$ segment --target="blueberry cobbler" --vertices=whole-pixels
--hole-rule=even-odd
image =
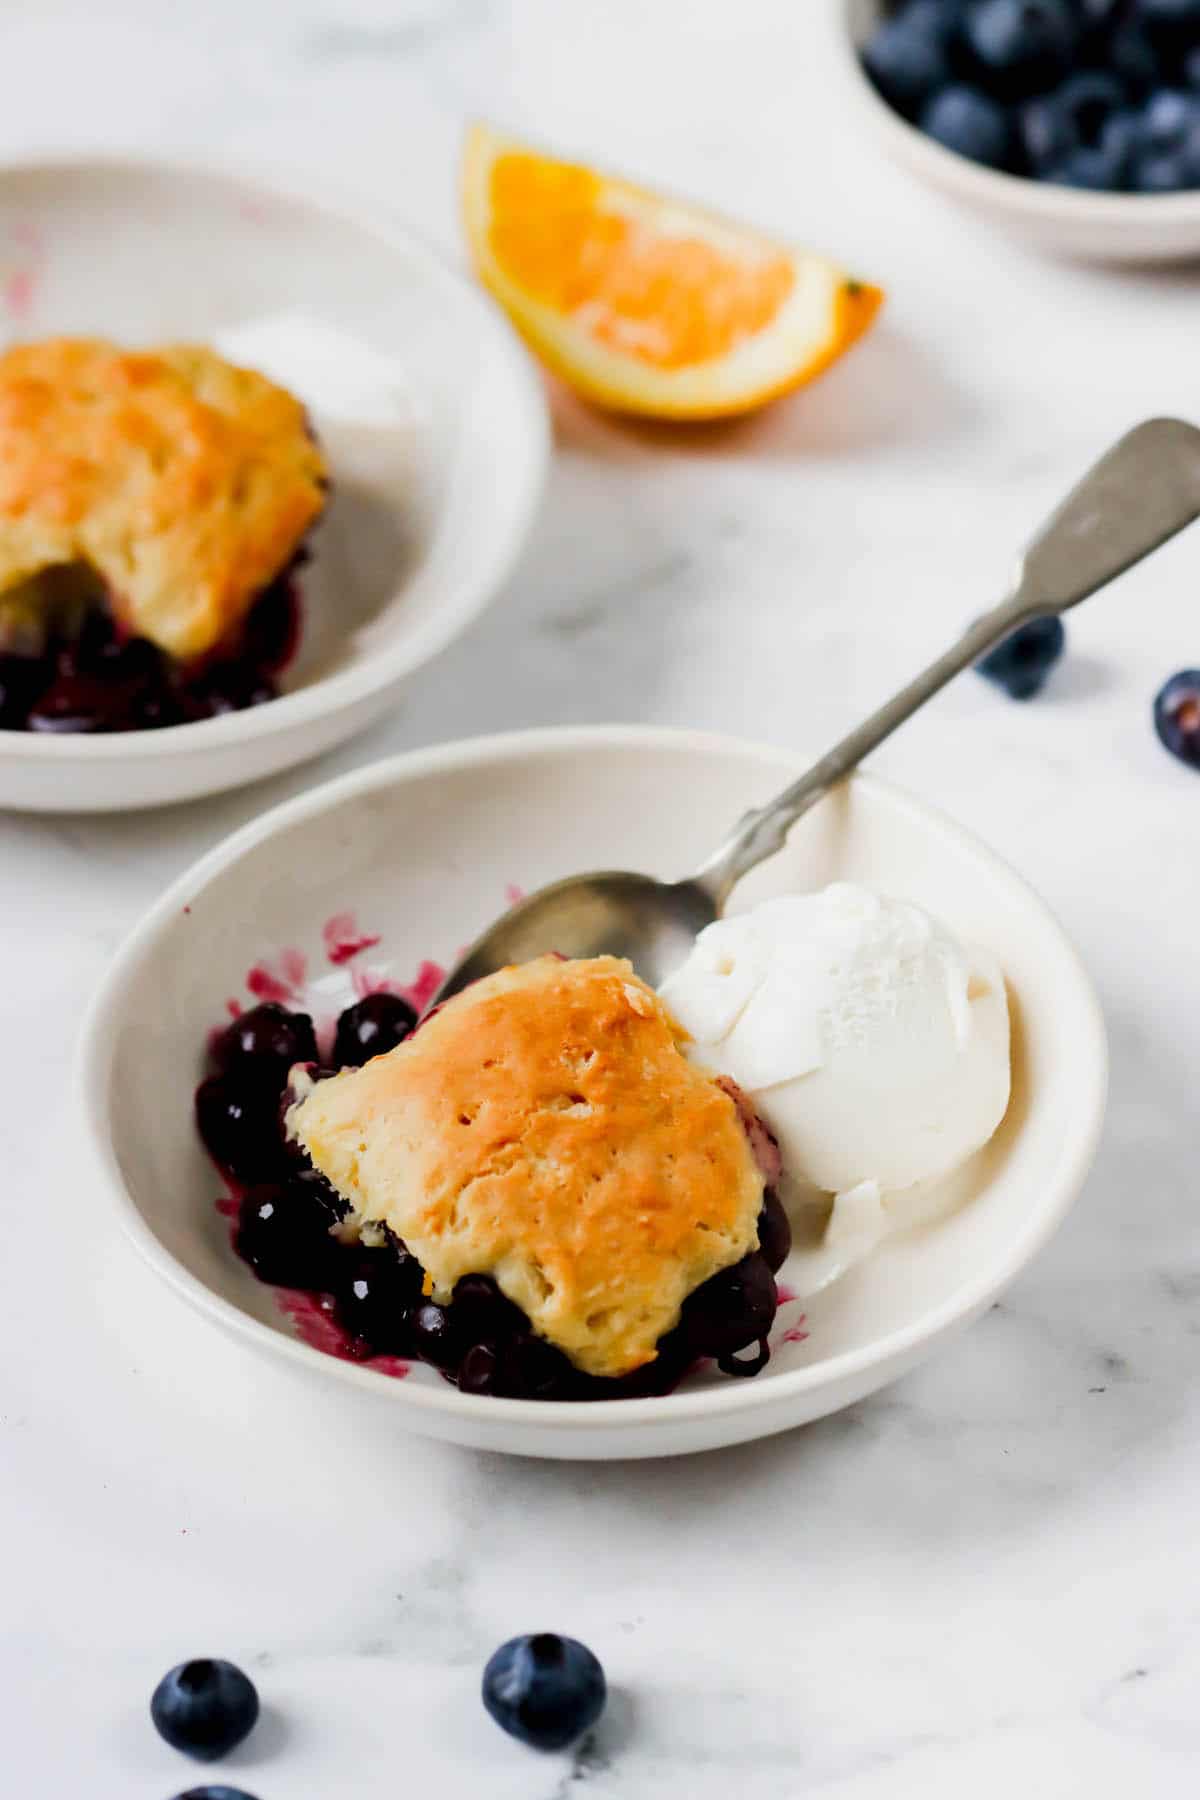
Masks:
[[[200,1138],[238,1193],[235,1249],[264,1282],[317,1295],[355,1357],[422,1358],[465,1392],[538,1399],[602,1399],[666,1393],[705,1358],[733,1377],[761,1371],[778,1302],[774,1275],[790,1249],[790,1228],[776,1192],[782,1171],[775,1141],[739,1088],[688,1061],[679,1029],[660,999],[621,960],[543,958],[484,979],[417,1021],[415,1010],[396,994],[372,993],[341,1013],[328,1066],[321,1065],[312,1018],[269,1001],[238,1017],[210,1044],[210,1073],[196,1093]]]
[[[131,352],[100,340],[54,339],[11,347],[0,355],[0,728],[44,733],[129,731],[183,723],[255,705],[276,696],[276,678],[295,648],[298,615],[294,575],[305,556],[305,539],[323,511],[328,487],[327,467],[298,399],[265,378],[196,345]]]

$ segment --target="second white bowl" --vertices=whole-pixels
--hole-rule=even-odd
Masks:
[[[1192,260],[1200,255],[1200,191],[1166,195],[1104,194],[1036,181],[992,170],[945,148],[909,123],[880,96],[862,68],[860,50],[887,10],[883,0],[836,0],[835,32],[847,88],[859,117],[889,157],[904,164],[915,176],[1008,233],[1052,254],[1102,261],[1137,263]]]

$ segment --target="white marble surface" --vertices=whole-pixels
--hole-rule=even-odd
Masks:
[[[337,174],[457,255],[452,166],[464,118],[477,112],[603,157],[838,251],[892,290],[878,333],[820,387],[756,423],[682,437],[618,426],[559,403],[557,461],[540,525],[507,591],[482,626],[431,670],[391,723],[316,770],[185,810],[115,821],[2,819],[4,1183],[10,1229],[0,1269],[0,1641],[5,1793],[96,1800],[168,1800],[192,1774],[149,1730],[144,1701],[162,1668],[186,1653],[227,1653],[254,1671],[269,1717],[226,1776],[264,1800],[373,1800],[414,1793],[515,1800],[837,1796],[837,1800],[1196,1793],[1200,1737],[1195,1493],[1200,1470],[1200,1256],[1195,1205],[1200,779],[1167,760],[1148,727],[1149,699],[1162,676],[1200,658],[1200,535],[1183,540],[1076,617],[1073,660],[1042,704],[1021,710],[967,679],[878,757],[878,765],[970,821],[1042,889],[1075,935],[1097,978],[1112,1030],[1114,1092],[1100,1164],[1072,1220],[1008,1298],[945,1357],[884,1396],[802,1434],[688,1463],[574,1468],[485,1459],[379,1431],[378,1416],[244,1355],[163,1292],[116,1236],[74,1149],[68,1055],[81,1001],[127,926],[167,879],[230,827],[323,773],[430,739],[536,722],[633,717],[821,745],[993,594],[1015,540],[1109,436],[1156,409],[1200,413],[1195,276],[1098,273],[1033,261],[944,210],[860,143],[827,72],[825,0],[512,0],[210,0],[206,6],[45,1],[0,10],[0,156],[76,146],[225,153]],[[583,1635],[605,1659],[618,1696],[590,1754],[542,1761],[499,1737],[474,1698],[482,1659],[502,1636],[548,1624]]]

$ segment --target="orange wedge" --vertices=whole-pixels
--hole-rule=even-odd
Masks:
[[[465,141],[463,200],[465,230],[479,276],[541,359],[585,397],[612,409],[666,419],[705,419],[744,413],[811,380],[831,365],[868,329],[884,296],[826,259],[774,241],[748,228],[578,165],[547,157],[482,125],[475,125]]]

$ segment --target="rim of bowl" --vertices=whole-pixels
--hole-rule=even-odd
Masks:
[[[1107,1045],[1102,1013],[1087,970],[1055,915],[1025,879],[970,831],[902,787],[870,774],[856,773],[851,780],[885,796],[892,806],[958,842],[991,878],[1013,888],[1042,915],[1057,940],[1059,987],[1073,989],[1073,1002],[1085,1025],[1075,1052],[1081,1092],[1080,1116],[1072,1142],[1064,1142],[1037,1205],[996,1263],[912,1323],[857,1349],[775,1375],[766,1384],[730,1382],[720,1387],[650,1398],[579,1402],[523,1400],[464,1394],[447,1383],[427,1387],[402,1381],[327,1354],[252,1317],[179,1264],[145,1222],[122,1178],[108,1122],[108,1096],[126,986],[145,952],[175,924],[180,912],[213,878],[280,831],[363,794],[447,771],[591,749],[715,752],[751,763],[803,758],[783,747],[714,733],[651,727],[611,725],[539,729],[459,740],[387,758],[325,783],[268,811],[221,841],[172,883],[126,936],[87,1009],[75,1053],[75,1085],[91,1149],[126,1233],[146,1260],[193,1307],[253,1344],[382,1396],[386,1392],[417,1411],[473,1420],[584,1431],[599,1424],[642,1427],[768,1407],[890,1361],[967,1319],[1005,1286],[1046,1243],[1072,1204],[1092,1163],[1102,1123],[1107,1090]]]
[[[897,112],[874,87],[860,60],[861,35],[856,29],[856,15],[870,7],[882,17],[885,10],[881,0],[839,0],[839,29],[834,33],[845,72],[881,130],[886,130],[912,161],[922,164],[930,175],[942,174],[974,197],[1048,221],[1068,219],[1077,224],[1127,226],[1133,216],[1163,226],[1200,224],[1200,188],[1163,195],[1096,192],[1032,179],[985,166],[943,146]]]
[[[0,731],[0,757],[33,763],[103,762],[118,765],[152,757],[184,757],[280,735],[378,696],[433,658],[477,619],[511,573],[536,516],[545,488],[552,446],[549,407],[536,364],[509,327],[499,307],[412,230],[367,205],[344,185],[323,179],[301,184],[294,174],[260,162],[251,169],[222,156],[161,156],[79,151],[0,163],[0,187],[15,176],[98,172],[222,180],[277,200],[306,205],[369,234],[409,259],[433,289],[452,295],[473,311],[491,351],[507,363],[524,436],[529,446],[529,475],[489,569],[454,587],[454,604],[439,612],[398,646],[378,648],[355,665],[315,679],[261,707],[159,729],[84,736]]]

